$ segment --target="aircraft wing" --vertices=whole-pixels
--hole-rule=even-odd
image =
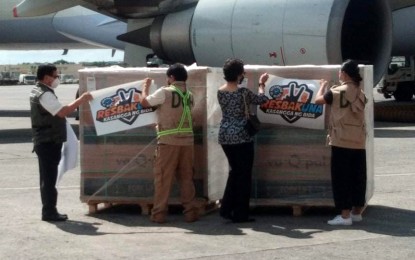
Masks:
[[[35,0],[22,0],[14,9],[14,17],[29,17],[45,15],[58,12],[75,6],[80,5],[93,10],[99,12],[116,17],[120,19],[131,18],[149,18],[183,10],[196,5],[199,0],[154,0],[150,1],[132,0],[103,0],[99,1],[95,0]]]
[[[58,12],[59,11],[81,4],[84,1],[70,0],[65,1],[57,0],[24,0],[14,7],[13,12],[14,17],[29,17],[40,16]]]
[[[125,42],[117,40],[118,35],[127,31],[127,24],[122,20],[95,12],[92,9],[97,7],[90,4],[83,1],[73,0],[58,1],[52,0],[32,0],[28,1],[16,0],[0,0],[0,50],[45,50],[58,49],[66,51],[70,49],[107,48],[124,50],[125,46]],[[90,8],[82,7],[89,5]]]
[[[389,1],[391,8],[393,11],[409,7],[415,5],[415,0],[389,0]]]
[[[39,16],[53,13],[78,5],[82,5],[86,7],[112,15],[121,19],[128,18],[141,18],[154,17],[161,15],[179,11],[196,5],[199,0],[154,0],[150,1],[130,0],[104,0],[100,1],[94,0],[35,0],[23,0],[15,7],[14,12],[16,17],[24,17]],[[392,11],[397,10],[415,5],[415,0],[388,0]]]

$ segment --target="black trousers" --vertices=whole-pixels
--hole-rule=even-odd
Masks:
[[[232,145],[222,145],[222,147],[228,160],[230,166],[230,170],[223,197],[220,210],[220,215],[223,217],[235,220],[243,220],[248,218],[249,214],[249,204],[251,192],[252,178],[252,171],[254,156],[254,142],[246,143]]]
[[[35,146],[34,149],[38,157],[39,171],[40,175],[40,189],[42,205],[42,215],[45,215],[57,213],[56,207],[58,192],[57,194],[56,184],[58,171],[58,167],[61,156],[62,143],[43,143]]]
[[[367,173],[366,168],[366,151],[363,149],[351,149],[332,146],[331,168],[331,172],[333,195],[335,205],[338,210],[349,210],[353,207],[363,207],[365,203]]]

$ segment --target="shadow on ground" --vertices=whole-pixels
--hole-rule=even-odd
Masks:
[[[75,221],[69,221],[56,224],[56,226],[66,232],[81,235],[99,235],[110,234],[99,232],[98,227],[101,221],[106,221],[134,229],[138,227],[144,228],[159,227],[156,231],[151,229],[140,232],[136,232],[132,231],[131,234],[140,233],[151,233],[155,232],[164,233],[160,228],[169,228],[166,233],[178,232],[179,233],[197,234],[217,236],[226,235],[246,235],[242,230],[248,228],[258,232],[298,239],[312,239],[314,234],[319,233],[342,229],[357,230],[363,230],[369,233],[379,234],[400,237],[410,237],[415,236],[415,228],[414,223],[415,215],[415,211],[377,205],[369,205],[366,209],[363,216],[364,218],[362,222],[355,223],[351,226],[331,226],[325,223],[335,215],[334,209],[330,207],[311,207],[307,209],[301,217],[293,217],[291,208],[277,207],[257,207],[252,210],[252,215],[257,221],[250,223],[241,223],[235,224],[220,218],[217,211],[211,213],[202,217],[198,222],[190,223],[184,222],[180,207],[172,208],[169,211],[168,222],[164,224],[157,224],[150,222],[148,216],[141,214],[140,206],[128,205],[118,205],[100,211],[97,213],[89,215],[92,219],[100,219],[91,223]],[[122,234],[129,234],[129,232],[125,232]]]

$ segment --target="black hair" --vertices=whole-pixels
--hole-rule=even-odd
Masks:
[[[188,77],[187,71],[184,66],[184,65],[179,63],[175,63],[170,66],[167,71],[166,74],[168,77],[173,76],[176,81],[186,81]]]
[[[238,76],[244,73],[244,64],[242,60],[234,58],[230,58],[226,60],[223,66],[224,79],[229,82],[233,82],[238,80]]]
[[[362,77],[360,76],[358,64],[354,60],[348,59],[342,63],[341,70],[342,71],[346,73],[358,86],[362,80]]]
[[[39,65],[37,71],[37,79],[39,80],[43,80],[46,75],[53,76],[53,74],[57,69],[57,67],[55,65],[51,64],[42,64],[44,65]]]

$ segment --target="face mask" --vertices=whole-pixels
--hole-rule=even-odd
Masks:
[[[248,83],[246,78],[243,77],[238,83],[238,87],[248,88],[247,87]]]
[[[238,84],[242,84],[243,80],[244,82],[245,77],[243,75],[242,77],[239,81]]]
[[[57,88],[60,83],[60,82],[59,78],[55,78],[50,87],[53,89]]]

